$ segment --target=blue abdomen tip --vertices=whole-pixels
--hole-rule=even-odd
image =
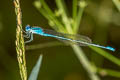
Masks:
[[[116,51],[114,50],[116,49],[109,46],[108,46],[105,48],[112,51]]]

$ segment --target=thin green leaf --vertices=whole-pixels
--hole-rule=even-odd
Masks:
[[[73,14],[72,13],[73,16],[74,21],[75,20],[77,13],[77,3],[78,1],[77,0],[73,0],[73,7],[72,5],[73,9],[73,12],[72,10]]]
[[[95,47],[91,46],[88,46],[99,54],[103,56],[112,62],[118,65],[119,67],[120,65],[120,59],[119,59],[115,57],[109,53],[105,51],[100,48]]]
[[[78,32],[80,23],[83,15],[84,9],[87,5],[86,1],[79,1],[79,5],[78,3],[79,9],[77,15],[74,19],[73,27],[75,35],[77,32]]]
[[[50,42],[43,43],[32,45],[26,46],[26,49],[29,50],[42,49],[40,48],[52,47],[57,46],[64,45],[64,44],[58,41],[54,41]]]
[[[38,60],[32,71],[28,80],[37,80],[39,72],[41,66],[43,55],[40,55]]]
[[[112,0],[115,5],[120,12],[120,0]]]

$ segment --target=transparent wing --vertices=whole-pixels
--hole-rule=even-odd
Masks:
[[[90,43],[92,43],[91,39],[87,37],[82,35],[78,35],[66,34],[58,32],[56,32],[52,30],[43,29],[43,32],[48,35],[44,35],[46,36],[53,37],[63,41],[63,42],[67,43],[71,43],[71,42],[75,44],[77,44],[81,46],[86,46]],[[86,43],[87,43],[87,44],[86,45]]]

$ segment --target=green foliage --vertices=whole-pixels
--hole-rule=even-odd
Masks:
[[[28,80],[37,80],[39,72],[41,66],[43,55],[40,55],[38,60],[33,69],[30,75]]]

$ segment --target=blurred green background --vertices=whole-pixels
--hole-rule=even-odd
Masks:
[[[103,45],[108,45],[113,47],[117,49],[116,50],[115,52],[108,51],[109,53],[118,58],[120,58],[120,13],[112,1],[113,0],[88,0],[87,2],[88,4],[84,11],[79,29],[78,34],[80,34],[90,37],[94,43],[100,44]],[[82,65],[78,60],[71,47],[67,46],[60,45],[60,46],[47,47],[43,48],[30,50],[26,50],[26,59],[28,75],[29,75],[38,58],[40,54],[43,54],[43,61],[39,74],[38,80],[90,80],[85,69],[84,69]],[[0,0],[0,80],[21,80],[19,72],[19,67],[17,61],[17,55],[15,46],[16,32],[16,16],[15,14],[13,0]],[[40,26],[43,28],[48,29],[52,29],[49,25],[47,19],[42,16],[40,12],[35,8],[33,4],[35,0],[21,0],[20,3],[21,3],[22,15],[23,24],[24,28],[27,24],[29,24],[33,26]],[[93,64],[94,64],[98,67],[118,71],[120,71],[120,66],[117,65],[100,55],[96,53],[88,47],[82,47],[83,50],[85,54]],[[35,35],[34,37],[34,41],[26,45],[32,45],[44,43],[53,41],[57,41],[56,39],[52,38],[40,37],[42,36]],[[100,76],[101,80],[120,80],[120,76],[117,77],[108,75],[101,72],[96,73]],[[64,0],[68,9],[69,16],[72,16],[72,0]],[[53,11],[56,9],[56,5],[54,0],[45,0],[49,6]]]

